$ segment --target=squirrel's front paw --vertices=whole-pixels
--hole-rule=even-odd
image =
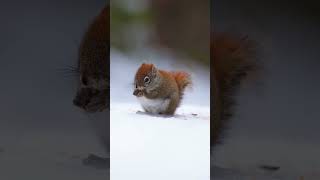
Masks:
[[[136,113],[137,114],[145,114],[145,112],[143,111],[138,110]]]

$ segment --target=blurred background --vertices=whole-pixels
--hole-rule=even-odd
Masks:
[[[209,54],[210,8],[210,2],[207,0],[198,2],[189,0],[184,1],[180,0],[176,0],[172,1],[168,0],[120,0],[112,2],[111,15],[111,25],[112,29],[111,34],[112,38],[111,43],[112,47],[125,52],[142,51],[141,49],[151,46],[156,47],[168,48],[173,52],[177,54],[181,54],[189,57],[203,64],[209,64]]]
[[[74,74],[69,74],[61,70],[77,64],[78,48],[83,35],[93,18],[99,13],[106,3],[106,0],[97,0],[61,1],[47,0],[43,1],[37,0],[24,1],[18,0],[1,0],[0,5],[0,20],[1,24],[0,35],[0,97],[1,101],[0,106],[0,179],[7,180],[16,180],[20,179],[33,180],[55,180],[76,179],[80,180],[97,179],[106,180],[109,176],[107,171],[83,166],[82,159],[88,156],[88,153],[95,153],[104,157],[105,151],[100,145],[89,119],[81,110],[73,106],[72,101],[76,92],[78,76]]]
[[[309,0],[303,1],[262,1],[244,0],[240,1],[234,0],[215,0],[212,5],[213,25],[214,31],[225,31],[238,34],[243,34],[256,41],[259,47],[259,59],[263,67],[258,82],[245,84],[238,96],[238,104],[235,115],[226,136],[224,145],[220,146],[214,155],[215,165],[251,173],[261,172],[258,166],[265,165],[280,167],[280,169],[271,175],[276,179],[320,179],[320,155],[320,145],[319,141],[320,131],[319,93],[320,87],[319,81],[320,73],[319,69],[320,25],[320,7],[318,1]]]

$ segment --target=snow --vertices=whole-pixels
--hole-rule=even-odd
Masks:
[[[174,116],[170,117],[151,115],[144,112],[138,100],[132,95],[133,89],[132,83],[135,72],[142,62],[132,57],[128,58],[114,51],[111,51],[111,102],[110,106],[111,154],[110,152],[111,161],[110,178],[114,180],[132,179],[147,180],[175,180],[179,179],[188,180],[210,180],[210,136],[209,121],[210,117],[209,94],[209,70],[201,66],[193,65],[189,68],[181,65],[179,69],[187,69],[192,75],[194,82],[193,89],[187,89],[185,98]],[[161,69],[172,68],[170,64],[170,58],[159,57],[155,56],[151,62]]]

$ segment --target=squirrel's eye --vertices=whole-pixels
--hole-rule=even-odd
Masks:
[[[150,79],[147,75],[144,79],[145,84],[146,83],[149,83],[150,81]]]

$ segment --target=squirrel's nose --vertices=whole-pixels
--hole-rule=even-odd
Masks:
[[[83,104],[81,100],[79,99],[81,98],[75,97],[73,100],[73,104],[78,107],[82,108]]]
[[[138,89],[134,90],[133,95],[139,97],[143,95],[144,94],[140,91],[142,90],[136,90]]]
[[[88,89],[80,89],[77,93],[74,99],[73,100],[73,104],[78,107],[83,108],[89,103],[90,99],[91,91]]]
[[[134,90],[133,95],[136,96],[138,95],[138,90]]]

